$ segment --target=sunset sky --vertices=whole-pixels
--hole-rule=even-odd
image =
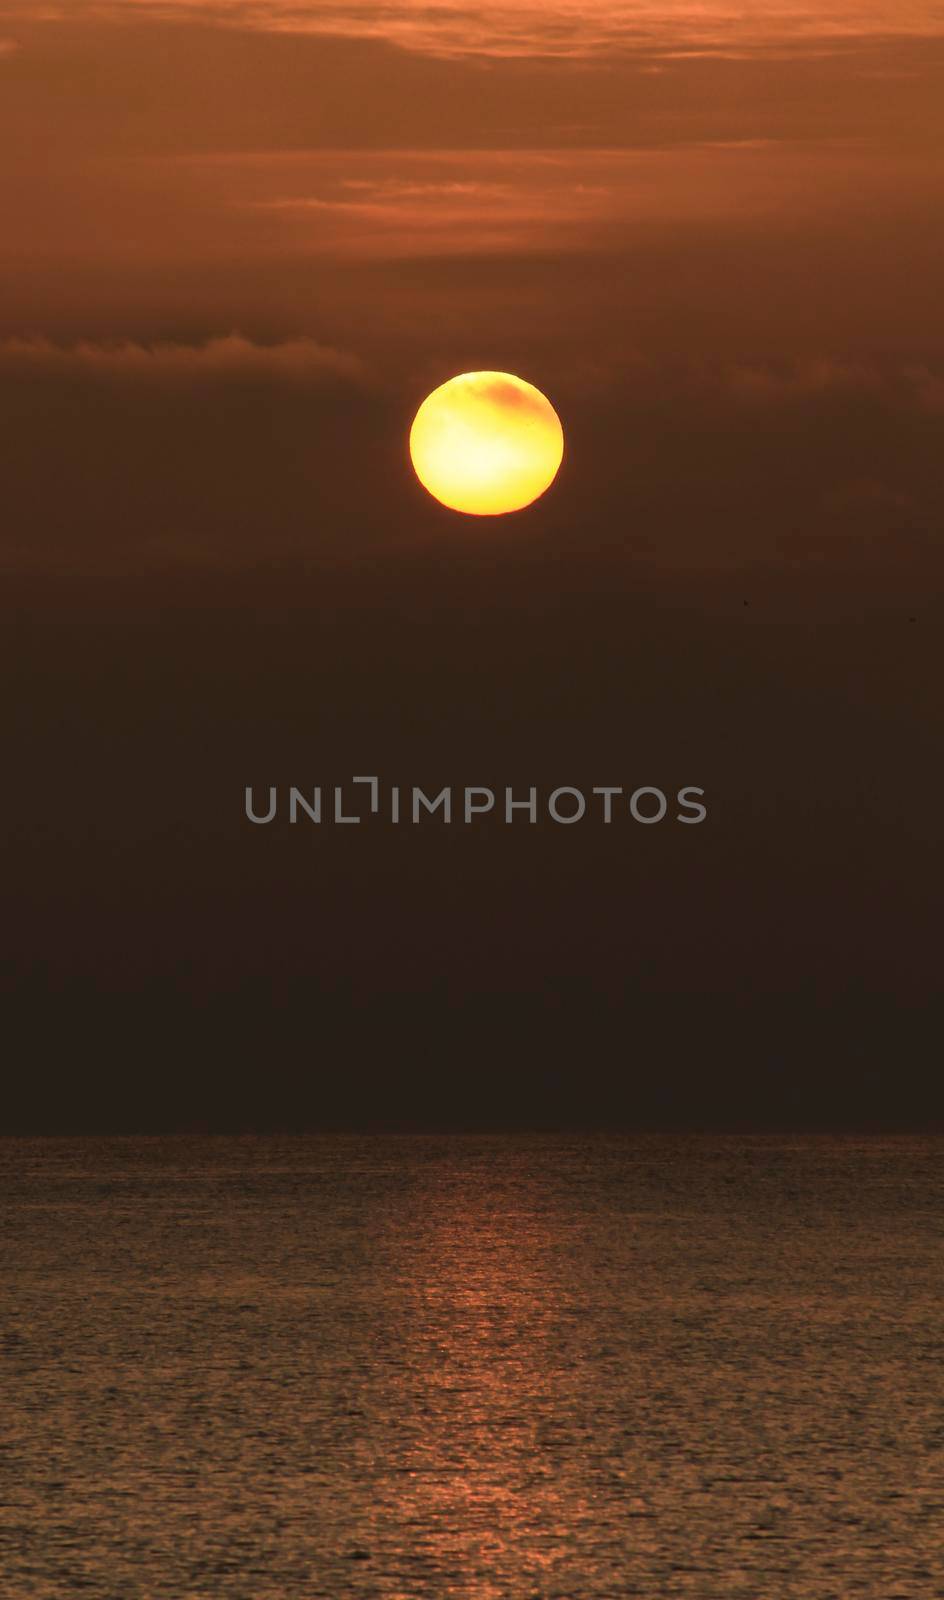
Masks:
[[[610,1104],[602,1061],[618,1062],[620,1115],[683,1116],[643,1064],[659,1044],[698,1116],[841,1114],[856,1083],[866,1114],[893,1122],[927,1106],[936,992],[944,401],[944,6],[915,2],[792,4],[355,0],[0,0],[0,389],[4,675],[11,813],[9,999],[22,1047],[75,1122],[107,1120],[114,1102],[144,1123],[220,1118],[220,1055],[236,1058],[238,1120],[318,1119],[322,1079],[351,1050],[384,1118],[399,1109],[362,1062],[390,1038],[407,1117],[503,1115],[494,1083],[468,1101],[441,1087],[457,1017],[476,1061],[502,1038],[526,1074],[518,1120],[549,1096],[572,1116]],[[699,839],[582,835],[393,841],[247,837],[240,810],[244,783],[330,783],[377,768],[406,782],[703,783],[713,801]],[[427,497],[412,475],[405,443],[418,402],[455,372],[515,372],[551,397],[568,447],[559,481],[536,507],[490,526],[457,518]],[[568,1064],[589,1053],[600,1069],[598,1097],[575,1111]],[[94,1039],[100,1067],[79,1090],[64,1065],[76,1039]],[[144,1048],[169,1076],[139,1100],[126,1063]],[[274,1049],[284,1088],[256,1098],[255,1062]],[[27,1083],[22,1120],[44,1120]],[[533,1063],[554,1056],[553,1091]]]

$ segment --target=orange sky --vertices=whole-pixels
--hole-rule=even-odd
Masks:
[[[767,43],[811,45],[840,36],[934,34],[944,27],[940,6],[931,0],[829,0],[822,5],[756,0],[751,5],[720,4],[715,0],[522,0],[408,0],[395,4],[382,0],[214,0],[61,0],[38,7],[29,0],[7,0],[2,14],[14,20],[23,13],[58,19],[74,18],[127,20],[144,15],[266,30],[380,39],[435,54],[568,55],[616,52],[649,40],[666,49],[727,47],[738,53]]]
[[[264,380],[284,390],[302,369],[305,383],[348,385],[351,405],[388,406],[391,423],[422,391],[458,369],[514,367],[563,398],[589,395],[610,414],[662,391],[694,425],[713,388],[744,409],[744,372],[802,411],[831,397],[843,413],[834,462],[808,459],[818,505],[848,496],[855,427],[906,433],[940,391],[944,337],[941,318],[944,12],[931,4],[727,5],[577,3],[477,5],[302,4],[268,0],[220,5],[191,0],[70,0],[70,5],[0,4],[0,385],[37,384],[36,417],[44,382],[70,396],[103,381],[133,390],[139,407],[142,385]],[[911,505],[919,526],[934,518],[932,488],[910,445],[907,465],[877,472],[880,501]],[[809,371],[863,375],[858,408],[806,386]],[[58,548],[58,518],[44,512],[33,546]],[[725,524],[725,545],[742,551],[748,535],[735,508]],[[29,428],[14,391],[10,402],[17,431]],[[659,548],[685,542],[676,520]],[[208,450],[209,498],[219,495]],[[73,540],[74,560],[98,559]]]
[[[241,1054],[250,1085],[278,1054],[315,1094],[356,1055],[427,1111],[426,1080],[448,1072],[471,1098],[498,1040],[499,1099],[522,1063],[557,1061],[567,1083],[604,1060],[632,1101],[646,1081],[741,1124],[751,1084],[774,1097],[832,1082],[843,1117],[860,1105],[864,1062],[896,1079],[922,1060],[938,1084],[939,1044],[921,1045],[923,1007],[940,1007],[939,810],[944,401],[944,30],[941,7],[898,0],[809,6],[309,0],[0,0],[0,641],[9,851],[0,965],[20,982],[12,1026],[20,1080],[50,1108],[80,1096],[111,1115],[117,1084],[160,1099],[176,1062],[182,1099],[227,1105]],[[446,783],[704,785],[712,808],[706,829],[577,829],[479,832],[334,829],[330,838],[241,827],[244,785],[340,783],[359,771],[437,791]],[[459,518],[426,494],[408,463],[409,425],[422,398],[456,372],[515,372],[549,396],[566,432],[562,471],[536,506],[504,519]]]

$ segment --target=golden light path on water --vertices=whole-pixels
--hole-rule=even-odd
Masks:
[[[9,1488],[0,1501],[0,1594],[14,1600],[71,1593],[178,1600],[623,1600],[797,1600],[797,1596],[931,1596],[942,1553],[934,1353],[944,1337],[939,1286],[942,1167],[935,1139],[372,1134],[263,1138],[0,1140],[0,1232],[6,1271],[0,1385]]]

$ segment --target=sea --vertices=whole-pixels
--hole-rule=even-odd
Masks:
[[[0,1140],[0,1597],[86,1596],[99,1600],[626,1600],[736,1600],[944,1597],[944,1148],[939,1138],[348,1134],[317,1136]]]

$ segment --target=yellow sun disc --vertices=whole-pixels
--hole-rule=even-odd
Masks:
[[[502,514],[522,509],[544,493],[556,477],[563,455],[563,428],[553,406],[537,388],[509,373],[485,371],[459,374],[432,392],[420,406],[410,432],[410,454],[418,479],[435,498],[455,511],[481,516]]]

